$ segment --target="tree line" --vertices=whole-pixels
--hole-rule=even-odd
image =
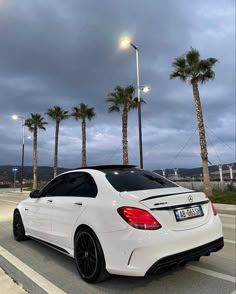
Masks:
[[[173,71],[170,75],[170,79],[178,79],[183,82],[189,82],[192,87],[196,114],[199,132],[199,138],[203,171],[204,191],[208,196],[212,196],[212,190],[210,185],[210,181],[208,165],[208,157],[204,123],[198,86],[199,84],[203,84],[208,81],[213,79],[215,75],[212,69],[218,60],[214,58],[201,59],[198,50],[192,48],[186,53],[179,57],[175,58],[172,64]],[[54,157],[54,176],[56,176],[58,171],[58,149],[59,131],[60,123],[72,116],[77,121],[81,121],[82,137],[82,167],[86,167],[87,163],[86,152],[86,122],[93,119],[96,114],[94,108],[82,103],[80,103],[78,107],[73,107],[71,113],[62,109],[60,106],[54,106],[53,108],[49,108],[45,115],[46,115],[55,122],[55,134]],[[139,103],[146,103],[142,98],[139,102],[136,96],[134,97],[135,91],[135,87],[131,85],[126,87],[116,86],[112,92],[107,97],[106,102],[110,105],[108,109],[109,112],[121,112],[122,116],[122,135],[123,157],[123,163],[124,165],[128,164],[128,139],[127,135],[128,121],[128,115],[129,111],[138,107]],[[33,189],[37,189],[37,133],[38,129],[46,130],[47,123],[42,115],[38,113],[31,113],[31,117],[25,120],[25,124],[33,134]]]
[[[54,163],[53,170],[54,178],[58,173],[58,153],[59,131],[61,122],[72,116],[77,121],[81,121],[82,145],[82,150],[81,167],[87,167],[86,142],[86,123],[91,120],[96,116],[95,109],[81,102],[78,106],[72,108],[70,113],[57,105],[52,108],[49,108],[45,115],[55,122],[55,132],[54,155]],[[110,105],[107,112],[122,112],[122,133],[123,155],[123,164],[128,165],[128,142],[127,137],[128,113],[130,110],[138,107],[138,103],[137,97],[134,97],[135,87],[131,85],[126,87],[116,86],[113,92],[111,92],[106,100]],[[42,114],[38,113],[31,113],[31,117],[25,120],[25,126],[28,126],[29,131],[33,133],[33,189],[37,189],[37,150],[38,130],[46,130],[46,126],[48,123]],[[144,102],[142,99],[140,103]]]

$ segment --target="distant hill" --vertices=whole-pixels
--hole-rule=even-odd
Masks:
[[[38,180],[41,181],[48,181],[53,178],[53,167],[43,166],[39,166],[38,169]],[[0,181],[12,181],[13,175],[12,168],[16,166],[4,165],[6,166],[0,166]],[[24,179],[32,179],[32,170],[33,170],[32,166],[25,166],[24,169]],[[19,180],[21,176],[21,169],[18,165],[17,179]],[[71,169],[63,168],[59,168],[57,173],[61,173],[69,170]]]
[[[48,181],[53,178],[53,167],[45,166],[39,166],[38,169],[38,180],[41,181]],[[183,168],[179,168],[178,170],[178,174],[182,177],[199,177],[202,173],[202,169],[203,168],[200,167],[196,168],[189,168],[191,169]],[[16,166],[7,165],[3,165],[5,166],[0,166],[0,181],[12,181],[13,177],[13,175],[12,168]],[[32,178],[32,166],[25,166],[24,169],[24,179],[29,180],[33,179]],[[166,169],[165,172],[166,176],[175,174],[173,169]],[[209,166],[210,173],[211,172],[217,171],[219,170],[218,166],[214,165],[215,166]],[[61,173],[69,170],[71,169],[65,168],[59,168],[57,173]],[[21,169],[18,165],[17,179],[19,180],[21,176]],[[157,173],[162,175],[162,170],[158,169],[157,170],[153,170]],[[226,164],[224,165],[223,166],[223,170],[228,170],[227,164]],[[236,169],[236,161],[235,163],[231,163],[234,165],[234,169]]]

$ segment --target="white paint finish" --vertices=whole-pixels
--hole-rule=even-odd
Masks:
[[[66,294],[66,293],[56,286],[50,282],[31,268],[25,264],[20,260],[2,247],[0,245],[0,255],[2,256],[9,262],[22,272],[31,280],[48,293],[51,294]]]
[[[188,265],[186,268],[190,270],[204,274],[210,276],[220,279],[228,281],[234,283],[236,283],[236,278],[233,276],[228,275],[217,272],[210,270],[199,267],[198,266]]]
[[[53,241],[50,239],[51,233],[51,223],[52,207],[52,203],[50,202],[52,197],[42,197],[40,198],[29,198],[24,201],[24,206],[23,210],[20,203],[18,206],[19,210],[23,219],[23,222],[25,226],[25,230],[27,234],[32,235],[44,240],[48,238],[48,242]]]

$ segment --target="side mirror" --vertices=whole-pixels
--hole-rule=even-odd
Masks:
[[[30,199],[31,198],[39,198],[40,196],[39,190],[35,190],[33,191],[29,194]]]

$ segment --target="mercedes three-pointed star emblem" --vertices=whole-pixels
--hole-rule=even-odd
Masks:
[[[189,202],[193,202],[193,197],[194,196],[190,195],[188,197]]]

